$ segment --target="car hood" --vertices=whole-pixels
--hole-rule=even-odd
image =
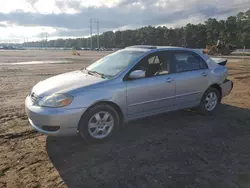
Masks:
[[[40,82],[36,85],[33,87],[32,92],[41,97],[43,96],[47,96],[56,93],[65,93],[74,89],[80,88],[85,86],[89,86],[89,85],[104,81],[104,79],[87,74],[81,71],[72,71],[74,72],[70,72],[62,74],[52,77]]]

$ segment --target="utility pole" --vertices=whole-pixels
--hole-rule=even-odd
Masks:
[[[47,42],[48,36],[48,32],[45,32],[45,50],[47,47]]]
[[[92,51],[92,19],[90,19],[90,47]]]
[[[43,31],[41,34],[41,50],[43,47]]]
[[[91,43],[90,41],[91,44],[90,45],[92,50],[93,46],[92,37],[93,33],[92,32],[93,30],[92,25],[93,23],[97,24],[97,48],[99,49],[100,46],[99,41],[99,35],[100,31],[99,33],[100,26],[99,28],[100,21],[99,20],[95,21],[94,22],[91,18],[90,21],[90,37]]]
[[[99,43],[99,23],[100,23],[98,19],[97,21],[97,48],[99,49],[100,48]]]
[[[186,49],[187,45],[187,34],[185,26],[184,29],[184,43],[183,45]]]

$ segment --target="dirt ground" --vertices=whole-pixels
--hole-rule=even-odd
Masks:
[[[104,144],[94,145],[87,145],[78,137],[48,137],[33,131],[28,122],[24,110],[24,99],[32,87],[39,81],[57,74],[81,68],[108,53],[102,52],[81,52],[81,56],[72,56],[70,51],[0,51],[0,63],[8,63],[22,61],[49,60],[68,60],[72,63],[56,64],[16,65],[0,65],[0,187],[14,188],[19,187],[35,188],[42,187],[68,187],[72,188],[79,187],[145,187],[194,188],[198,187],[207,188],[228,188],[232,187],[249,188],[250,184],[250,59],[230,59],[228,64],[229,70],[229,78],[234,81],[234,88],[231,94],[222,100],[222,104],[218,109],[216,114],[210,117],[203,116],[189,110],[168,113],[128,123],[116,136]]]

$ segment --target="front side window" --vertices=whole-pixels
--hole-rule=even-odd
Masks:
[[[170,70],[169,69],[169,61],[167,56],[165,52],[159,52],[152,54],[146,57],[139,62],[136,68],[137,69],[146,71],[145,72],[145,76],[147,77],[151,77],[161,75],[168,74]]]
[[[196,56],[190,53],[184,52],[175,52],[173,55],[173,59],[175,67],[176,72],[184,72],[196,70],[202,69],[206,68],[206,67],[202,61]]]
[[[108,78],[114,77],[116,75],[129,65],[131,63],[138,58],[145,52],[141,51],[135,51],[121,50],[104,57],[104,58],[97,61],[88,67],[87,66],[86,70],[91,72],[95,72],[99,74],[103,75],[103,77]]]

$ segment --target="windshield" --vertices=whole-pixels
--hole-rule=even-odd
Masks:
[[[135,51],[121,50],[104,57],[104,58],[97,61],[85,69],[88,71],[95,72],[99,74],[102,74],[104,78],[110,78],[116,75],[120,72],[131,63],[144,53],[143,51]]]

